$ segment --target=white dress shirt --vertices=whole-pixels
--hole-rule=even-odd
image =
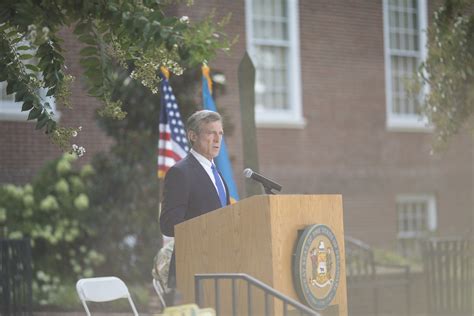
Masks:
[[[216,190],[216,193],[218,193],[217,186],[214,177],[211,167],[214,162],[209,160],[208,159],[191,148],[190,152],[198,161],[204,169],[213,183]],[[218,176],[220,177],[224,188],[225,191],[226,189],[222,177]],[[226,190],[226,195],[227,195],[227,191]]]

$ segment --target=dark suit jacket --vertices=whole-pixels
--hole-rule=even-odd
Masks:
[[[196,158],[192,154],[188,154],[186,157],[177,163],[167,171],[164,183],[162,209],[160,217],[160,225],[161,231],[164,235],[174,237],[174,226],[184,221],[217,209],[221,207],[221,205],[218,194],[212,181],[207,173]],[[171,259],[168,283],[168,287],[175,287],[175,258],[174,253]],[[221,174],[221,176],[227,192],[227,205],[230,204],[229,190]]]

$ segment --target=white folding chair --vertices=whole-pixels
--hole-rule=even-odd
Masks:
[[[76,289],[79,297],[85,309],[88,316],[91,316],[90,312],[86,303],[86,301],[99,302],[104,302],[113,301],[122,298],[127,298],[135,316],[138,316],[138,313],[125,283],[120,279],[116,277],[97,277],[95,278],[88,278],[80,279],[76,284]]]
[[[164,298],[164,296],[165,292],[163,287],[159,281],[153,278],[152,280],[153,286],[157,294],[161,304],[162,308],[162,309],[166,308],[166,304]]]

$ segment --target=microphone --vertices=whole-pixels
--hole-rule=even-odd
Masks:
[[[250,178],[262,184],[267,194],[274,194],[272,191],[273,189],[279,191],[282,189],[282,186],[275,182],[255,172],[251,169],[250,168],[246,168],[243,172],[243,173],[246,178]]]

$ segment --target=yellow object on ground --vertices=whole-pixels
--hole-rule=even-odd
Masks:
[[[215,316],[216,314],[213,308],[204,308],[200,309],[196,304],[185,304],[187,305],[182,305],[170,307],[165,308],[165,309],[162,314],[155,315],[158,316]]]

